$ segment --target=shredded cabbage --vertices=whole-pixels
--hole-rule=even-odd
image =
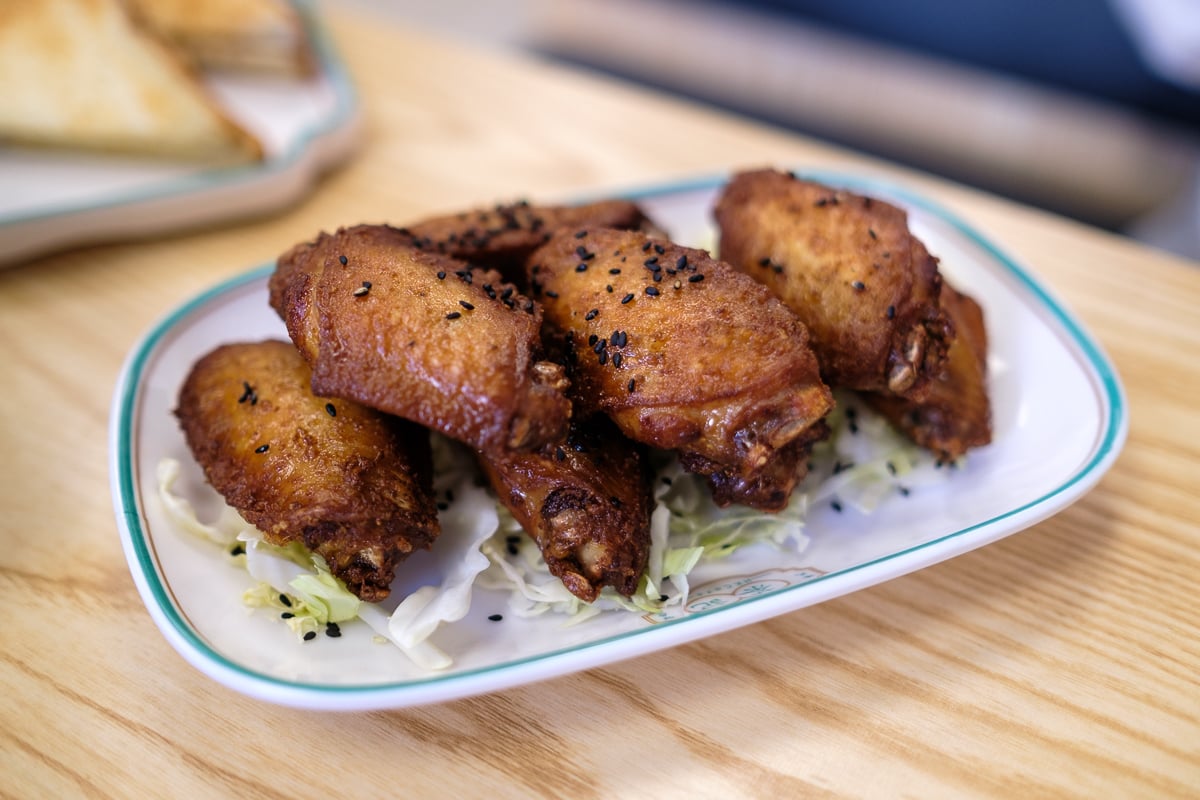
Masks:
[[[870,514],[889,494],[944,479],[944,471],[934,470],[931,457],[893,430],[884,419],[857,406],[851,396],[839,396],[837,409],[830,415],[831,438],[813,449],[809,477],[794,493],[785,511],[769,515],[741,506],[717,508],[703,478],[684,472],[677,459],[658,454],[649,563],[632,598],[625,598],[607,587],[591,605],[576,598],[550,573],[538,547],[490,492],[476,485],[471,457],[447,440],[434,434],[435,493],[453,499],[440,514],[442,533],[429,557],[434,562],[424,573],[439,576],[441,581],[411,588],[394,609],[358,600],[329,570],[323,559],[296,542],[280,548],[263,540],[262,534],[226,505],[212,524],[200,522],[192,505],[173,490],[181,465],[167,458],[157,466],[158,493],[168,517],[183,530],[227,547],[242,545],[245,555],[237,557],[257,583],[242,596],[248,606],[276,609],[298,636],[305,637],[329,625],[360,618],[383,641],[391,642],[423,669],[438,670],[451,666],[453,660],[431,640],[440,626],[461,620],[469,611],[474,587],[507,591],[509,611],[517,616],[560,615],[568,626],[613,610],[652,613],[688,602],[690,574],[698,564],[722,558],[744,547],[761,545],[802,551],[809,541],[803,530],[808,509],[817,502],[838,502]]]

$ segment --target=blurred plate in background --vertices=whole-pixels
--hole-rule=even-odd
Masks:
[[[71,246],[164,233],[172,230],[241,219],[274,211],[302,197],[321,174],[350,155],[357,139],[359,112],[354,89],[333,47],[308,6],[301,5],[315,52],[316,70],[308,77],[214,73],[204,79],[226,111],[261,141],[265,158],[258,163],[220,167],[159,159],[47,149],[0,147],[0,170],[4,189],[0,194],[0,267]]]

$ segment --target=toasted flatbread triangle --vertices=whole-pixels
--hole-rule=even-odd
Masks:
[[[130,0],[131,11],[152,29],[175,43],[204,68],[265,71],[292,74],[305,74],[314,68],[306,31],[299,13],[289,0]]]
[[[134,23],[119,0],[5,0],[0,6],[0,137],[25,143],[142,153],[220,161],[254,160],[262,156],[258,141],[226,115],[197,78],[168,47]]]

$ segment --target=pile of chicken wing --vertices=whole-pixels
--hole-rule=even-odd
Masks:
[[[575,596],[591,603],[605,586],[629,597],[647,564],[652,506],[650,451],[674,451],[686,470],[705,477],[717,505],[742,504],[770,513],[783,509],[806,470],[811,447],[825,437],[835,389],[853,390],[937,459],[952,461],[991,440],[983,315],[975,300],[945,284],[936,259],[910,231],[903,209],[771,169],[739,173],[722,189],[715,207],[720,257],[672,242],[633,201],[613,200],[577,206],[504,205],[428,219],[403,227],[363,225],[322,234],[283,253],[270,280],[270,304],[284,321],[291,340],[225,345],[196,362],[181,391],[176,414],[208,482],[273,544],[303,541],[359,598],[386,598],[397,565],[414,550],[431,546],[440,532],[431,484],[430,430],[469,447],[496,496],[539,546],[549,568]]]

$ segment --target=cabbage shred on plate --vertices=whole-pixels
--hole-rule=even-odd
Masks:
[[[808,509],[818,502],[871,514],[887,497],[907,494],[914,487],[944,480],[948,470],[938,470],[933,458],[896,432],[884,419],[856,405],[850,395],[842,395],[829,420],[833,434],[813,450],[808,478],[796,489],[786,510],[772,515],[739,506],[717,508],[702,477],[685,472],[670,454],[656,454],[655,509],[652,515],[650,560],[633,597],[626,598],[607,587],[592,605],[580,600],[549,572],[538,548],[491,493],[477,485],[471,457],[447,439],[434,435],[435,487],[436,495],[455,498],[439,515],[443,532],[434,548],[441,566],[441,584],[423,586],[405,596],[394,609],[360,601],[331,573],[322,559],[296,542],[280,548],[265,541],[260,533],[226,505],[213,523],[201,523],[192,505],[174,490],[181,464],[166,458],[157,466],[158,496],[169,519],[185,531],[225,547],[256,583],[242,595],[247,606],[272,609],[301,639],[312,640],[323,630],[329,636],[341,636],[340,624],[359,618],[382,640],[393,643],[421,667],[432,670],[448,668],[453,660],[430,640],[439,627],[461,620],[469,611],[473,587],[509,591],[509,611],[517,616],[560,615],[566,624],[577,624],[601,613],[652,613],[688,602],[689,575],[698,564],[719,559],[750,545],[803,550],[809,541],[803,530]]]

